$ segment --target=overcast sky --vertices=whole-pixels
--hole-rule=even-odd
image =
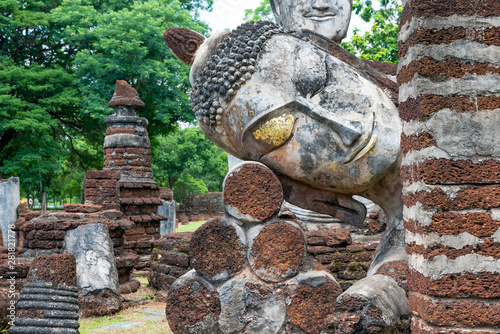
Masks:
[[[203,21],[207,22],[212,29],[212,32],[220,31],[228,28],[231,29],[235,28],[243,22],[244,12],[245,9],[250,8],[254,9],[259,5],[262,0],[215,0],[214,3],[212,12],[202,12],[200,17]],[[352,31],[356,27],[360,29],[362,34],[370,28],[370,24],[366,23],[357,16],[353,14],[347,38],[348,41],[352,35]]]

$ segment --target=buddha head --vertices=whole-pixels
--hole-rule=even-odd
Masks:
[[[192,105],[200,126],[205,135],[217,145],[240,159],[259,161],[278,173],[314,187],[339,193],[356,194],[373,186],[396,163],[399,153],[401,126],[396,107],[383,91],[374,84],[360,76],[354,68],[334,57],[299,33],[289,33],[284,28],[268,22],[258,22],[243,25],[231,32],[224,32],[205,41],[197,52],[191,69],[192,91]]]
[[[352,8],[352,0],[270,0],[271,6],[277,23],[287,29],[298,31],[307,29],[324,36],[338,43],[346,36],[350,21]]]

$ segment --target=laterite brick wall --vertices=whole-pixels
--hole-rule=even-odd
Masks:
[[[404,123],[401,146],[404,155],[401,172],[404,187],[403,191],[407,249],[410,267],[409,286],[410,308],[414,315],[411,333],[499,333],[500,323],[500,55],[500,0],[408,0],[404,2],[399,35],[400,60],[398,72],[400,115]]]

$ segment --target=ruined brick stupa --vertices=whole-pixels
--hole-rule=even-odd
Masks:
[[[104,164],[103,171],[89,171],[85,185],[85,203],[108,206],[120,210],[129,219],[135,223],[135,227],[125,233],[124,242],[124,248],[129,249],[138,254],[150,254],[152,241],[160,237],[160,222],[164,217],[157,215],[158,206],[163,204],[159,197],[159,188],[153,177],[151,166],[151,148],[147,130],[148,120],[139,116],[139,109],[145,107],[144,102],[140,99],[136,90],[123,80],[117,80],[116,89],[112,99],[108,106],[114,108],[114,113],[105,120],[107,127],[106,136],[104,142]],[[114,181],[107,182],[103,180],[111,176],[118,177],[118,182]]]

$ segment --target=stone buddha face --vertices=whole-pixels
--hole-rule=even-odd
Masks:
[[[350,21],[352,6],[352,0],[271,0],[271,4],[277,23],[289,30],[299,31],[303,29],[307,29],[333,40],[338,43],[346,36]]]
[[[210,51],[211,57],[202,65],[194,63],[192,70],[197,73],[193,87],[193,106],[202,130],[215,144],[241,159],[260,161],[277,172],[314,187],[349,194],[358,193],[371,187],[396,163],[399,153],[401,126],[396,107],[383,91],[374,84],[357,74],[355,69],[334,57],[306,39],[286,33],[281,27],[266,25],[257,29],[262,22],[222,37],[217,50]]]

